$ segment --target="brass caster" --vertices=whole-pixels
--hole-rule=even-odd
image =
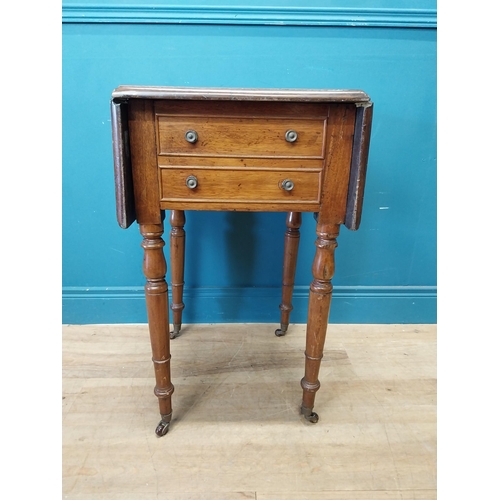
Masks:
[[[174,339],[178,337],[180,334],[181,325],[179,324],[174,324],[173,327],[173,331],[170,332],[170,339]]]
[[[312,411],[312,409],[301,407],[301,412],[305,419],[310,422],[313,423],[317,423],[319,419],[319,415],[316,413]]]
[[[288,327],[288,325],[282,324],[280,324],[280,328],[275,330],[275,335],[279,337],[286,335]]]
[[[162,418],[155,430],[157,437],[161,437],[165,435],[168,432],[171,419],[172,413],[171,413],[167,415],[161,415]]]
[[[305,416],[305,419],[312,423],[317,423],[319,419],[319,417],[317,413],[313,412],[312,411],[311,415],[307,416]]]
[[[155,430],[157,437],[161,437],[167,434],[169,427],[170,423],[168,422],[164,422],[162,419],[158,425]]]

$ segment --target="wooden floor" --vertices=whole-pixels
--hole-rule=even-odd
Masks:
[[[154,379],[147,325],[63,326],[63,498],[74,500],[148,500],[157,499],[180,500],[349,500],[436,499],[436,325],[330,325],[320,373],[321,388],[317,394],[315,408],[320,418],[317,424],[308,423],[299,416],[304,359],[305,325],[292,325],[284,338],[274,336],[275,325],[249,324],[185,325],[181,336],[172,342],[172,363],[174,416],[168,435],[158,439],[153,432],[159,420],[157,398],[153,395]]]

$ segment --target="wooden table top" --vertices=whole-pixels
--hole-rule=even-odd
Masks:
[[[191,87],[145,86],[121,85],[112,92],[112,99],[117,100],[126,100],[131,98],[152,99],[208,100],[238,100],[261,101],[288,101],[321,102],[335,102],[370,103],[370,98],[364,91],[358,90],[330,89],[266,89],[244,88],[201,88]]]

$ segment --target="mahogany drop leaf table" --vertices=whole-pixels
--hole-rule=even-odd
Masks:
[[[182,322],[184,273],[185,210],[286,212],[286,221],[280,328],[275,331],[277,336],[285,335],[289,324],[302,212],[313,212],[316,219],[316,251],[312,266],[313,279],[310,288],[305,356],[305,374],[301,381],[303,392],[301,413],[310,422],[318,422],[318,415],[313,410],[315,395],[320,386],[318,379],[329,315],[334,269],[334,253],[341,224],[355,231],[360,224],[370,137],[373,105],[368,95],[359,90],[248,89],[121,86],[112,91],[111,108],[117,215],[119,225],[126,229],[136,220],[143,238],[146,305],[156,382],[154,393],[158,397],[161,420],[156,429],[157,436],[166,435],[171,421],[173,388],[170,372],[170,340],[179,334]],[[164,212],[170,210],[170,258],[171,262],[173,331],[169,334],[168,288],[165,278],[167,268],[163,250]]]

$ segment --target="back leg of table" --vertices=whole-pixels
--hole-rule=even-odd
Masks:
[[[185,244],[185,233],[184,229],[185,221],[185,213],[181,210],[172,210],[170,216],[171,229],[170,236],[171,282],[172,297],[171,306],[173,316],[173,329],[170,333],[170,338],[173,339],[179,335],[182,322],[182,312],[185,306],[183,302],[184,274]]]
[[[302,220],[302,214],[299,212],[288,212],[286,223],[287,228],[285,233],[284,252],[283,274],[282,285],[282,301],[280,305],[281,315],[280,328],[275,331],[276,336],[282,336],[286,334],[289,325],[290,313],[293,308],[292,304],[292,300],[295,276],[300,235],[300,228]]]

